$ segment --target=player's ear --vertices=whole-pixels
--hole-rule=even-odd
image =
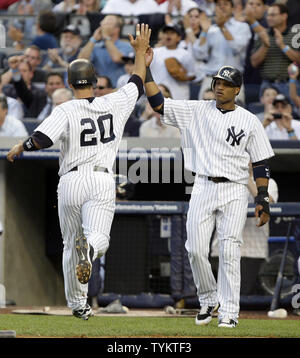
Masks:
[[[237,96],[239,94],[240,90],[239,86],[238,88],[237,86],[235,89],[235,95]]]

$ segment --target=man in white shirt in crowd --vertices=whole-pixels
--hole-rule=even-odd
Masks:
[[[270,140],[300,140],[300,121],[292,119],[292,106],[290,100],[286,96],[282,94],[278,94],[273,101],[274,110],[266,115],[265,115],[263,123],[262,123]]]
[[[166,13],[164,14],[169,14],[172,16],[182,16],[186,15],[189,10],[193,8],[197,8],[199,6],[198,5],[195,1],[191,0],[167,0],[169,1],[165,1],[160,4],[159,5],[159,12]]]
[[[18,119],[12,116],[7,114],[8,112],[8,105],[6,96],[2,94],[0,94],[0,136],[7,137],[24,137],[28,136],[28,133],[23,123]]]
[[[102,14],[116,14],[122,16],[135,16],[155,13],[159,13],[159,6],[155,0],[110,0],[106,2],[104,7],[101,11]]]
[[[150,67],[153,77],[156,82],[165,84],[170,90],[173,99],[190,99],[190,93],[189,84],[191,80],[195,79],[196,75],[195,70],[195,61],[187,50],[177,47],[181,40],[181,31],[177,26],[169,24],[163,27],[164,37],[164,46],[154,48],[154,56]],[[175,58],[183,67],[186,71],[186,80],[182,81],[178,80],[169,73],[165,61],[171,58]]]
[[[71,90],[67,88],[59,88],[55,90],[52,95],[52,106],[53,108],[59,105],[72,99],[73,99],[73,94]]]
[[[160,119],[161,115],[153,110],[149,103],[147,101],[145,110],[141,116],[144,120],[139,130],[139,136],[142,137],[165,138],[180,138],[180,132],[177,127],[165,125]],[[165,85],[160,84],[158,87],[162,93],[165,98],[172,98],[169,90]]]
[[[212,80],[212,76],[217,73],[218,69],[225,65],[233,66],[243,73],[244,69],[246,53],[247,47],[251,37],[250,26],[246,23],[235,20],[233,16],[234,5],[232,0],[215,0],[216,5],[215,10],[214,25],[211,20],[206,16],[201,16],[201,22],[202,32],[199,39],[193,44],[194,54],[197,59],[206,62],[203,68],[206,75],[202,82],[201,89],[199,93],[199,99],[202,99],[202,91],[209,87]],[[237,99],[245,103],[245,94],[243,85]]]

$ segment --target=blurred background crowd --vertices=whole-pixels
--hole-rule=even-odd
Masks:
[[[91,60],[95,67],[98,78],[95,96],[103,96],[125,85],[133,70],[134,53],[128,40],[128,33],[134,33],[136,23],[148,23],[152,29],[151,45],[154,49],[154,59],[151,65],[154,80],[159,83],[164,96],[175,99],[212,100],[214,95],[210,88],[212,77],[222,65],[233,65],[243,72],[244,84],[237,99],[237,104],[246,108],[258,116],[271,140],[300,140],[300,83],[299,79],[300,47],[300,1],[294,0],[95,0],[0,0],[0,7],[0,124],[0,136],[22,136],[32,132],[35,127],[50,114],[53,107],[72,98],[72,93],[67,84],[67,65],[76,58],[85,58]],[[126,125],[124,136],[147,137],[180,137],[177,129],[165,126],[143,96],[138,102]]]

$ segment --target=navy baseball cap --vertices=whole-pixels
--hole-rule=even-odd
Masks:
[[[181,30],[178,26],[170,24],[168,25],[163,26],[162,31],[163,32],[169,31],[173,31],[177,33],[177,34],[181,36],[182,35],[182,31]]]
[[[62,30],[62,33],[70,32],[74,34],[75,35],[81,36],[81,34],[79,28],[74,25],[71,24],[67,26]]]
[[[291,102],[288,97],[287,97],[283,94],[279,94],[274,98],[273,103],[273,105],[277,105],[275,104],[278,103],[291,104]]]
[[[132,52],[127,55],[122,56],[122,60],[125,62],[130,62],[128,61],[134,62],[135,58],[135,56],[134,52]]]

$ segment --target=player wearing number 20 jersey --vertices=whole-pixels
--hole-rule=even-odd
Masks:
[[[68,81],[76,99],[62,104],[55,108],[50,116],[45,119],[28,139],[13,146],[7,154],[7,159],[11,162],[24,151],[31,151],[50,147],[60,139],[61,145],[59,164],[59,174],[60,178],[57,189],[58,199],[58,213],[63,241],[63,270],[66,300],[75,317],[86,319],[93,315],[91,308],[87,303],[88,283],[92,269],[92,263],[96,257],[104,255],[109,246],[110,232],[115,206],[115,183],[112,169],[125,124],[133,110],[136,102],[144,92],[143,86],[146,72],[145,57],[148,50],[151,32],[147,24],[136,24],[136,38],[129,34],[130,43],[135,52],[134,71],[127,84],[116,92],[97,98],[93,97],[93,89],[97,81],[94,68],[89,61],[82,59],[75,60],[68,66]]]
[[[134,83],[130,82],[118,91],[102,97],[93,97],[85,99],[77,99],[66,102],[60,105],[54,109],[51,115],[47,118],[36,128],[35,132],[41,132],[49,137],[54,143],[61,139],[60,157],[59,162],[60,165],[59,174],[61,176],[67,173],[74,167],[84,165],[93,165],[105,167],[111,172],[122,136],[124,127],[127,120],[134,108],[138,95],[138,91],[137,87]]]
[[[92,246],[94,253],[91,261],[105,253],[109,246],[110,232],[114,214],[115,204],[115,184],[112,169],[126,121],[133,110],[140,93],[137,85],[134,81],[128,83],[116,92],[101,97],[71,100],[56,107],[50,116],[43,121],[34,132],[39,135],[44,134],[53,142],[61,141],[58,193],[58,211],[62,235],[64,243],[63,266],[66,299],[69,307],[73,309],[73,314],[85,308],[87,296],[88,286],[77,280],[75,267],[78,261],[78,255],[76,251],[75,238],[82,236],[87,239],[88,244]]]

